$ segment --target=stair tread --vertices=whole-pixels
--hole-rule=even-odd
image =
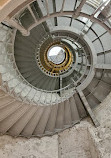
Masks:
[[[74,99],[74,97],[72,97],[69,99],[70,103],[71,113],[72,122],[75,123],[79,121],[80,121],[79,112],[77,108],[78,104],[77,106]]]
[[[56,105],[52,105],[50,114],[46,127],[45,131],[47,134],[47,132],[51,133],[54,132],[56,121],[58,108],[58,104]]]
[[[42,107],[38,107],[36,111],[36,112],[28,123],[25,127],[21,133],[21,135],[28,137],[32,137],[30,136],[34,134],[33,133],[42,115],[44,108]]]
[[[9,104],[1,109],[0,110],[0,121],[1,121],[11,114],[19,108],[21,103],[17,101],[13,101],[15,102]]]
[[[70,126],[72,122],[71,117],[71,109],[70,105],[69,100],[66,100],[64,103],[64,125],[66,125]]]
[[[79,95],[76,93],[74,95],[76,106],[77,104],[77,108],[79,113],[80,118],[85,118],[83,117],[87,116],[87,114],[83,104],[81,100],[80,99]]]
[[[27,112],[12,126],[9,130],[8,132],[12,135],[15,136],[13,135],[18,136],[20,134],[23,129],[24,127],[25,129],[25,126],[29,121],[32,117],[36,111],[37,108],[35,106],[31,106]]]
[[[0,106],[2,106],[12,101],[13,99],[14,101],[14,98],[10,96],[6,95],[8,96],[4,96],[3,98],[0,98]]]
[[[8,132],[6,131],[10,129],[8,128],[11,128],[16,121],[28,110],[29,106],[25,105],[23,105],[18,108],[20,109],[18,109],[12,114],[6,118],[2,121],[0,123],[0,132],[4,134],[4,133]]]
[[[64,123],[64,102],[58,104],[58,109],[56,123],[55,130],[58,130],[63,129]]]
[[[51,108],[50,106],[47,107],[46,108],[45,106],[44,111],[38,123],[36,128],[35,129],[33,133],[33,135],[36,135],[41,136],[45,131],[46,126],[49,116],[50,116]]]

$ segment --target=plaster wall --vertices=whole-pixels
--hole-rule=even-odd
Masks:
[[[13,138],[9,136],[1,136],[0,139],[0,158],[58,158],[58,136],[56,135],[52,137],[45,137],[41,139],[33,138],[29,139],[21,138]]]

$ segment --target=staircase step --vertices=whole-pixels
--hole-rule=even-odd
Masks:
[[[35,43],[31,42],[33,41],[29,39],[31,38],[27,36],[28,37],[21,36],[23,35],[18,34],[18,32],[17,32],[15,40],[15,46],[16,46],[20,45],[21,47],[19,48],[24,48],[24,45],[26,48],[28,44],[28,48],[29,47],[33,49],[35,45]],[[36,42],[36,41],[35,40],[35,42]]]
[[[20,135],[20,134],[30,120],[35,113],[37,108],[38,107],[32,106],[31,106],[27,112],[12,126],[9,130],[8,133],[14,136],[16,136]]]
[[[58,109],[56,122],[55,131],[59,131],[59,130],[63,129],[64,125],[64,102],[63,102],[59,104],[58,105]]]
[[[44,79],[43,82],[43,84],[42,82],[40,88],[46,90],[50,90],[50,86],[52,86],[49,84],[53,83],[50,81],[54,80],[50,77],[51,78],[47,78],[44,83]]]
[[[41,73],[40,72],[38,77],[37,73],[35,77],[34,75],[34,80],[30,83],[36,87],[39,85],[40,85],[40,80],[41,82],[44,77],[44,74]]]
[[[36,112],[30,120],[21,133],[21,135],[25,136],[26,137],[31,137],[32,136],[35,129],[38,124],[39,121],[42,116],[42,115],[44,108],[45,107],[37,107],[37,108]]]
[[[52,105],[51,109],[51,113],[50,114],[49,119],[46,126],[45,133],[48,134],[49,132],[49,134],[53,133],[55,128],[57,116],[58,107],[58,103],[57,105]]]
[[[24,104],[25,105],[20,106],[15,112],[6,118],[4,120],[0,122],[0,133],[5,134],[16,122],[17,121],[22,117],[27,110],[28,110],[29,106]]]
[[[87,116],[87,114],[83,104],[81,100],[80,99],[79,95],[76,93],[74,95],[75,103],[76,103],[79,114],[79,115],[81,119]]]
[[[42,77],[43,75],[42,81],[40,78],[38,85],[36,85],[38,88],[43,89],[45,83],[46,84],[47,82],[47,87],[49,87],[50,81],[49,83],[50,79],[47,75],[46,77],[43,73]]]
[[[34,69],[31,71],[29,71],[21,74],[25,77],[23,78],[27,78],[31,76],[33,77],[32,73],[33,74],[37,73],[37,72],[36,68],[32,68]]]
[[[37,83],[39,83],[40,80],[42,76],[41,72],[37,73],[36,72],[34,76],[33,74],[35,73],[33,72],[32,71],[32,75],[27,78],[28,82],[29,82],[34,86],[36,87]]]
[[[44,134],[47,122],[49,118],[51,110],[51,108],[49,105],[48,107],[44,107],[44,111],[41,118],[40,119],[40,120],[35,130],[34,131],[33,135],[42,136]]]
[[[55,89],[56,83],[58,79],[56,78],[54,78],[51,83],[50,86],[51,84],[50,90],[52,91],[56,89],[56,87]]]
[[[65,127],[71,126],[72,121],[71,118],[71,109],[70,105],[69,100],[66,100],[64,103],[64,123]]]
[[[16,55],[15,53],[16,58],[19,57],[24,57],[28,58],[32,57],[30,58],[35,57],[35,54],[33,53],[28,53],[24,51],[23,53],[22,49],[20,52],[20,50],[16,50]]]
[[[35,58],[33,56],[28,58],[29,57],[23,56],[25,57],[21,56],[16,56],[16,61],[20,61],[21,63],[21,61],[25,62],[23,61],[28,62],[35,62]]]
[[[77,108],[78,104],[77,106],[74,99],[74,97],[72,97],[69,99],[70,103],[71,113],[72,122],[73,124],[79,122],[80,121],[79,112]]]
[[[33,69],[37,69],[37,65],[34,67],[25,67],[21,69],[20,70],[20,71],[22,74],[28,72],[33,71]]]
[[[22,68],[26,67],[24,68],[29,67],[35,67],[36,66],[36,62],[27,62],[23,61],[22,63],[22,61],[20,62],[16,61],[18,68]]]
[[[0,99],[0,106],[2,106],[12,101],[13,100],[15,99],[10,96],[5,96],[1,98]]]
[[[10,115],[20,107],[21,103],[17,101],[13,101],[15,102],[11,103],[4,107],[0,109],[0,121],[1,121]]]

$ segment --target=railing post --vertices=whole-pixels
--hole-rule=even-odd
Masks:
[[[80,13],[82,8],[86,2],[86,0],[82,0],[78,7],[77,8],[74,13],[74,17],[77,18],[78,17]]]
[[[11,18],[12,19],[7,18],[6,21],[7,23],[18,30],[22,33],[22,35],[27,36],[31,35],[29,34],[31,33],[22,26],[15,20]]]

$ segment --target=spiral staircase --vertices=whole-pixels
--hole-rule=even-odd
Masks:
[[[73,126],[78,123],[87,116],[90,116],[96,127],[99,126],[99,122],[95,117],[93,111],[104,100],[111,90],[111,12],[110,14],[111,4],[110,0],[93,0],[95,1],[87,0],[36,0],[38,1],[28,0],[16,7],[0,24],[0,134],[8,134],[16,137],[21,136],[29,138],[34,136],[41,137],[49,134],[49,136],[62,131]]]

